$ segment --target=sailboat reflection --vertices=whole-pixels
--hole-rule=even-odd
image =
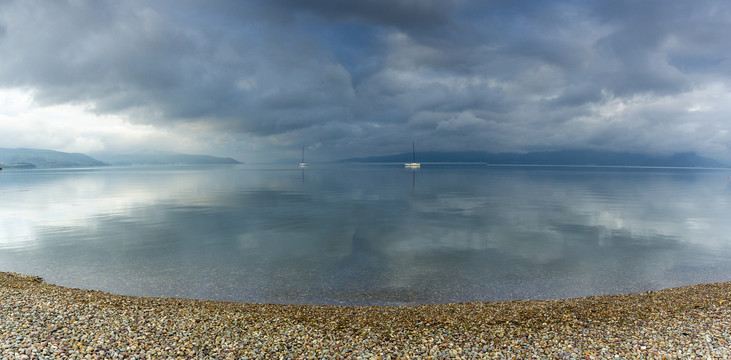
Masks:
[[[416,171],[412,171],[412,190],[416,189],[415,188],[415,177]]]
[[[411,171],[410,172],[412,173],[412,190],[416,189],[415,188],[415,182],[416,174],[419,170],[419,168],[417,166],[416,168],[410,167],[405,168]]]

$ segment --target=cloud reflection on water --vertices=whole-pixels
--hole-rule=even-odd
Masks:
[[[416,174],[398,168],[344,165],[291,171],[279,168],[256,169],[250,166],[201,168],[124,168],[82,172],[35,172],[2,174],[2,184],[6,202],[0,209],[4,231],[0,234],[0,258],[3,270],[29,272],[61,284],[139,295],[188,297],[260,302],[382,304],[562,297],[647,290],[696,282],[729,280],[730,226],[723,215],[729,211],[730,185],[697,170],[505,169],[469,166],[424,168]]]

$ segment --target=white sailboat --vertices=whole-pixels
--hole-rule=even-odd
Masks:
[[[412,142],[412,146],[413,162],[409,163],[405,163],[404,166],[408,168],[420,168],[420,163],[417,163],[415,157],[415,147],[414,142]]]
[[[298,165],[301,167],[308,167],[309,165],[308,163],[304,162],[304,146],[302,149],[302,159],[300,164]]]

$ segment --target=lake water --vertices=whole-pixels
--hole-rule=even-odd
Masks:
[[[0,270],[38,275],[53,284],[133,295],[179,297],[252,302],[309,304],[407,304],[554,298],[645,291],[697,283],[731,281],[731,170],[576,167],[498,167],[482,165],[424,165],[418,170],[404,169],[402,165],[313,165],[303,170],[294,165],[127,167],[49,170],[3,170],[0,174]]]

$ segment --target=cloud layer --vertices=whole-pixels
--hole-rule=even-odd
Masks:
[[[238,2],[165,1],[85,1],[29,2],[0,0],[0,88],[32,95],[33,107],[75,106],[104,125],[111,117],[132,127],[145,126],[184,143],[178,147],[236,156],[245,161],[291,156],[302,146],[311,147],[314,161],[407,151],[411,139],[428,150],[522,151],[585,148],[662,153],[690,151],[731,161],[729,128],[731,56],[731,6],[725,2],[663,1],[425,1],[408,0],[390,1],[281,0]],[[53,126],[68,128],[67,148],[83,133],[83,126],[63,117]],[[99,133],[94,147],[109,150],[124,149],[124,142]],[[8,99],[0,110],[0,119],[14,120]]]

